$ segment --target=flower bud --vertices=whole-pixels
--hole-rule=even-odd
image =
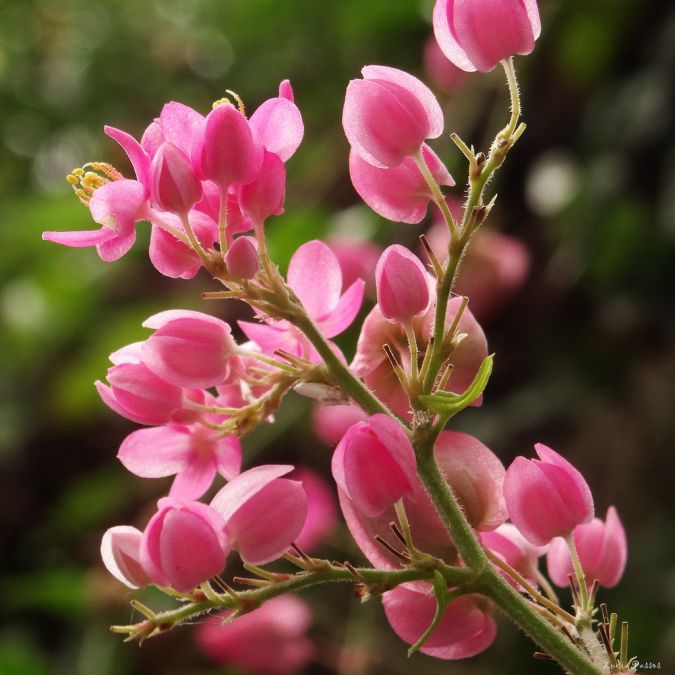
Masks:
[[[256,275],[260,267],[260,262],[258,254],[258,243],[255,238],[248,236],[244,236],[236,238],[225,254],[225,260],[228,272],[232,276],[243,279],[251,279]]]
[[[420,80],[401,70],[383,66],[367,66],[362,69],[363,79],[350,81],[347,90],[342,119],[344,131],[351,146],[364,160],[378,167],[396,167],[407,157],[417,155],[425,139],[438,137],[443,132],[443,113],[433,93]]]
[[[124,584],[133,589],[148,585],[151,581],[143,569],[140,562],[140,548],[142,533],[136,528],[129,526],[116,526],[107,530],[102,539],[100,551],[105,566],[112,575]]]
[[[596,517],[589,523],[577,526],[572,533],[580,563],[590,584],[596,578],[600,585],[606,588],[611,588],[617,585],[623,575],[627,558],[627,542],[623,526],[614,507],[609,507],[605,522]],[[574,571],[568,547],[563,539],[557,538],[552,541],[547,556],[547,565],[550,578],[557,586],[564,587],[568,585],[568,575]]]
[[[178,214],[186,214],[202,196],[202,190],[201,183],[195,175],[191,162],[177,146],[170,142],[164,142],[157,151],[152,161],[151,169],[152,183],[152,197],[155,204],[162,210]]]
[[[401,426],[384,414],[376,414],[364,422],[358,422],[349,429],[336,447],[332,460],[332,472],[338,486],[352,501],[357,508],[367,516],[376,517],[406,494],[411,493],[417,479],[415,454],[409,439]]]
[[[198,312],[185,310],[169,310],[152,316],[143,323],[143,327],[156,329],[154,334],[142,345],[142,360],[151,371],[164,380],[177,386],[193,388],[205,388],[221,384],[226,378],[228,371],[228,360],[236,352],[236,344],[232,338],[229,325],[223,321],[212,316]]]
[[[307,496],[300,482],[280,477],[292,471],[293,467],[286,465],[264,465],[250,469],[236,477],[218,492],[210,504],[226,521],[226,529],[233,546],[245,562],[257,565],[265,564],[281,556],[301,532],[307,516]]]
[[[535,40],[539,37],[541,26],[536,0],[436,0],[433,16],[434,33],[440,47],[448,59],[462,70],[487,72],[493,69],[499,62],[516,54],[529,54],[534,48]]]
[[[471,657],[485,650],[493,641],[496,635],[496,624],[487,610],[489,603],[475,596],[465,595],[452,600],[447,606],[442,619],[425,641],[419,652],[441,659],[452,660]],[[382,598],[387,619],[394,632],[407,644],[415,644],[431,624],[436,610],[436,601],[432,594],[403,585],[385,593]]]
[[[375,273],[378,304],[384,318],[393,323],[409,324],[414,317],[422,315],[428,310],[431,299],[429,288],[429,278],[422,263],[412,252],[400,245],[394,244],[385,249],[378,262]]]
[[[170,586],[180,592],[188,592],[197,585],[220,573],[224,569],[229,548],[229,542],[224,530],[225,523],[220,515],[210,507],[199,502],[182,501],[170,498],[163,498],[158,501],[158,511],[148,524],[143,534],[140,549],[140,558],[144,569],[152,581],[160,586]]]
[[[590,522],[594,514],[593,498],[589,487],[580,472],[556,452],[542,444],[536,444],[535,449],[540,459],[530,460],[518,456],[507,469],[504,481],[504,495],[509,516],[521,533],[530,543],[540,546],[548,544],[555,536],[568,536],[577,525]]]

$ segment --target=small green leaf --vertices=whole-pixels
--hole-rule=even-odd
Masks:
[[[467,407],[481,395],[486,387],[492,371],[494,356],[493,354],[486,357],[481,364],[474,379],[466,390],[461,394],[443,391],[439,391],[432,394],[422,395],[418,398],[432,411],[447,416],[448,419]]]
[[[421,648],[426,640],[440,622],[444,614],[446,608],[450,600],[455,597],[455,593],[448,593],[447,582],[439,571],[435,569],[434,574],[434,593],[437,603],[436,611],[433,619],[431,623],[416,643],[409,648],[406,656],[410,657]]]

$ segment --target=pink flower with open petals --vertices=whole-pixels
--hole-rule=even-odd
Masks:
[[[397,166],[389,168],[381,168],[370,163],[352,148],[349,158],[350,177],[357,192],[369,207],[379,215],[392,221],[417,224],[426,216],[428,204],[433,197],[429,187],[414,160],[408,156]],[[455,182],[445,166],[434,152],[425,143],[421,148],[426,162],[436,181],[441,185],[453,186]]]
[[[245,562],[257,565],[268,563],[282,555],[301,532],[307,515],[307,496],[300,482],[281,477],[294,469],[288,465],[262,465],[245,471],[231,481],[216,494],[210,505],[225,519],[227,533],[234,548]]]
[[[531,460],[517,456],[507,470],[504,482],[504,495],[510,519],[525,538],[534,545],[541,546],[548,544],[554,537],[570,535],[576,526],[590,522],[594,515],[594,504],[590,488],[579,471],[559,454],[542,444],[536,444],[535,449],[539,459]]]
[[[177,386],[194,388],[206,388],[223,383],[228,373],[228,360],[235,354],[236,346],[227,323],[215,317],[195,311],[183,310],[169,310],[150,317],[143,323],[143,327],[155,329],[155,333],[142,344],[142,362],[156,375],[166,381]]]
[[[534,48],[535,40],[539,37],[541,26],[536,0],[436,0],[433,16],[434,32],[439,45],[448,59],[464,71],[490,71],[501,61],[517,54],[529,54]]]
[[[490,613],[491,605],[488,601],[478,596],[466,595],[452,600],[447,606],[442,619],[426,640],[420,650],[422,653],[441,659],[451,660],[471,657],[487,649],[494,640],[496,633],[496,625]],[[432,622],[436,608],[436,600],[430,592],[426,592],[403,585],[385,593],[382,598],[387,619],[396,634],[405,642],[412,645],[416,643]]]
[[[197,585],[220,573],[224,569],[230,546],[224,528],[225,524],[222,518],[214,509],[203,503],[162,497],[158,503],[158,511],[149,522],[142,536],[140,548],[140,559],[144,570],[152,581],[159,586],[170,586],[180,592],[189,592]]]
[[[605,521],[595,517],[588,523],[576,526],[572,534],[579,559],[589,584],[595,579],[605,588],[612,588],[618,584],[623,574],[627,559],[627,544],[625,531],[614,506],[608,508]],[[569,584],[568,576],[573,570],[569,549],[563,539],[557,538],[551,542],[547,556],[547,566],[550,578],[557,586],[564,587]]]
[[[107,530],[102,539],[100,550],[104,565],[113,576],[124,584],[133,589],[145,586],[151,583],[140,562],[140,549],[142,534],[139,530],[131,526],[115,526]]]
[[[285,595],[270,599],[259,607],[230,621],[225,621],[231,612],[224,612],[208,618],[196,627],[196,640],[201,651],[212,661],[227,667],[262,675],[292,675],[299,672],[309,660],[313,651],[312,643],[305,635],[313,619],[310,610],[303,600],[293,595]]]
[[[342,273],[336,256],[324,242],[315,239],[300,246],[291,258],[287,277],[289,285],[297,295],[326,338],[331,338],[341,333],[353,322],[360,308],[364,291],[364,282],[358,279],[342,294]],[[268,320],[262,324],[240,321],[239,325],[247,337],[267,353],[272,353],[279,348],[296,355],[315,360],[319,358],[306,339],[296,328],[286,321]]]
[[[210,487],[217,472],[229,481],[240,473],[242,453],[239,441],[235,436],[223,436],[221,432],[209,429],[199,424],[189,426],[179,425],[169,425],[137,430],[128,435],[122,443],[117,456],[125,467],[134,474],[146,478],[155,478],[176,475],[169,496],[180,499],[199,499]]]
[[[88,204],[94,221],[103,226],[98,230],[62,232],[43,232],[42,239],[71,247],[83,247],[96,246],[100,258],[107,262],[115,261],[129,251],[135,240],[135,223],[147,217],[146,191],[143,185],[134,180],[121,179],[109,182],[95,190]]]
[[[351,80],[347,89],[342,119],[344,131],[351,146],[364,160],[378,167],[397,167],[405,158],[417,155],[426,139],[439,137],[442,132],[444,123],[442,111],[433,93],[417,78],[401,70],[385,66],[370,65],[362,69],[363,80]]]
[[[386,342],[395,350],[404,366],[408,368],[410,359],[407,341],[403,328],[386,320],[377,304],[367,316],[362,326],[354,359],[351,366],[353,372],[363,378],[366,384],[398,415],[411,416],[408,399],[382,348]],[[467,307],[459,321],[458,332],[466,335],[449,358],[454,367],[444,390],[459,393],[464,391],[472,381],[487,353],[487,343],[483,330]],[[434,301],[424,316],[413,319],[412,325],[419,345],[426,345],[432,329],[435,313]],[[449,300],[446,321],[446,327],[453,321],[462,302],[462,298],[454,297]],[[480,395],[472,405],[480,405],[483,401]]]

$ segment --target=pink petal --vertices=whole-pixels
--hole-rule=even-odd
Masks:
[[[257,135],[259,141],[266,150],[277,155],[283,162],[287,161],[295,152],[301,143],[304,132],[304,127],[301,114],[298,108],[292,101],[284,97],[268,99],[253,113],[249,120],[250,126]]]
[[[106,262],[113,262],[119,259],[131,249],[136,239],[136,235],[133,230],[129,235],[122,237],[116,237],[97,245],[97,251],[102,260]]]
[[[182,310],[176,309],[174,310],[166,310],[152,315],[145,320],[141,325],[145,328],[153,329],[157,330],[162,328],[172,321],[187,319],[191,319],[213,324],[216,327],[229,328],[226,322],[211,315],[192,310]]]
[[[433,12],[433,23],[434,33],[439,46],[445,55],[451,62],[464,71],[471,72],[475,71],[476,67],[467,55],[464,49],[457,40],[453,26],[453,15],[455,0],[437,0]]]
[[[133,180],[122,179],[108,183],[97,189],[92,196],[89,206],[94,221],[113,229],[119,236],[127,236],[133,232],[135,223],[145,217],[146,189],[142,184]]]
[[[299,247],[292,257],[288,269],[288,283],[298,296],[310,315],[316,318],[331,312],[336,306],[340,297],[342,285],[342,273],[336,256],[324,242],[317,240],[306,243]]]
[[[281,349],[297,355],[299,351],[297,338],[289,331],[273,326],[243,321],[238,321],[238,325],[248,339],[255,343],[265,354],[273,354],[277,349]]]
[[[131,162],[137,179],[146,189],[146,195],[150,185],[149,173],[150,169],[150,158],[141,145],[128,133],[110,126],[104,126],[104,133],[116,141],[123,149]]]
[[[166,139],[158,120],[155,120],[148,126],[144,132],[140,142],[141,146],[151,159],[159,147]]]
[[[279,98],[283,98],[287,99],[292,102],[294,101],[294,94],[292,86],[289,80],[287,79],[282,81],[279,85]]]
[[[55,232],[47,231],[42,234],[42,239],[48,241],[64,245],[70,247],[86,247],[95,246],[114,238],[118,236],[115,231],[107,227],[103,227],[98,230],[75,231],[63,232]]]
[[[271,152],[265,150],[263,159],[259,174],[252,182],[241,186],[239,193],[239,206],[245,217],[255,224],[263,223],[270,216],[283,212],[283,205],[285,196],[286,178],[286,173],[284,165],[280,158]]]
[[[238,438],[233,436],[229,436],[216,441],[215,447],[215,458],[218,472],[229,481],[236,477],[241,472],[242,454],[241,445]]]
[[[191,500],[196,500],[203,496],[211,486],[217,471],[213,455],[211,453],[203,454],[194,451],[188,458],[183,469],[177,472],[169,493],[169,497],[178,499]]]
[[[107,530],[102,539],[100,551],[102,559],[106,568],[113,576],[124,584],[133,589],[149,584],[150,580],[144,571],[139,560],[142,533],[136,528],[129,526],[116,526]]]
[[[155,478],[173,475],[184,469],[190,460],[191,442],[189,431],[183,427],[160,426],[152,428],[137,430],[128,435],[121,444],[117,457],[128,470],[138,476],[146,478]]]
[[[160,114],[159,122],[165,141],[170,141],[179,147],[189,157],[191,156],[193,145],[203,131],[205,117],[190,107],[178,102],[170,102],[164,105]]]
[[[422,106],[426,114],[429,129],[426,138],[436,138],[442,134],[444,126],[443,112],[433,92],[419,79],[402,70],[390,67],[377,65],[370,65],[363,68],[361,72],[365,80],[376,80],[382,82],[390,82],[412,93]]]
[[[343,332],[346,328],[350,326],[358,314],[362,303],[365,286],[365,282],[361,279],[357,279],[339,299],[335,307],[327,316],[317,319],[317,323],[321,329],[325,337],[330,338]]]

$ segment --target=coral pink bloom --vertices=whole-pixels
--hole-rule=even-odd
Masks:
[[[367,385],[397,414],[410,416],[409,402],[382,348],[383,344],[388,343],[397,353],[405,368],[409,367],[410,356],[405,332],[400,325],[390,323],[383,316],[379,307],[375,306],[364,321],[351,368],[354,373],[362,377]],[[463,392],[472,381],[487,353],[487,342],[483,331],[467,307],[459,321],[458,332],[466,335],[449,359],[454,367],[445,389],[457,393]],[[412,321],[418,345],[426,345],[432,329],[435,313],[435,307],[433,301],[427,314]],[[446,321],[446,327],[453,321],[462,301],[459,296],[449,300]],[[479,405],[483,402],[481,395],[472,405]]]
[[[623,574],[627,559],[627,543],[625,531],[615,508],[609,507],[604,523],[600,518],[594,518],[589,523],[577,526],[573,532],[574,543],[584,572],[590,583],[596,578],[601,586],[611,588],[617,585]],[[564,540],[557,538],[551,542],[547,557],[547,565],[550,578],[557,586],[564,587],[568,585],[568,576],[573,570],[569,550]]]
[[[246,185],[242,185],[239,191],[239,206],[242,212],[256,227],[262,224],[269,216],[282,214],[285,195],[286,173],[283,162],[277,155],[265,150],[260,172],[254,180]]]
[[[454,431],[443,431],[437,440],[434,452],[439,467],[461,505],[468,520],[474,529],[481,531],[493,530],[508,519],[503,494],[503,485],[505,474],[504,466],[494,453],[477,439],[468,434]]]
[[[577,525],[590,522],[594,514],[593,498],[589,487],[580,472],[560,455],[543,444],[535,444],[535,450],[540,459],[530,460],[518,456],[508,468],[504,482],[504,495],[510,519],[528,541],[535,545],[542,546],[548,544],[555,536],[568,536]]]
[[[293,101],[293,93],[290,83],[287,79],[279,85],[279,97],[269,99],[261,104],[259,108],[251,115],[249,123],[258,141],[267,151],[276,155],[285,163],[293,155],[301,143],[304,133],[304,127],[300,111]]]
[[[184,216],[202,197],[202,189],[201,184],[194,172],[191,162],[183,151],[170,141],[166,141],[157,150],[151,163],[152,191],[152,200],[161,210],[166,211]]]
[[[257,144],[248,121],[236,108],[229,104],[222,104],[211,111],[205,120],[203,145],[193,146],[193,161],[201,178],[211,180],[225,193],[230,185],[249,183],[255,179],[260,169],[262,158],[262,148]]]
[[[395,244],[385,249],[378,262],[375,273],[378,305],[384,318],[393,323],[409,324],[414,317],[420,316],[428,311],[431,300],[431,295],[429,287],[429,277],[423,265],[417,256],[401,245]]]
[[[158,214],[154,212],[152,216],[153,223],[149,247],[149,257],[154,267],[162,274],[171,278],[177,278],[190,279],[194,277],[203,264],[201,259],[195,250],[181,241],[158,225],[160,218],[163,223],[168,224],[180,233],[185,233],[183,225],[178,217],[169,213]],[[218,225],[210,216],[193,208],[188,215],[188,219],[196,238],[205,249],[211,247],[218,238]]]
[[[390,67],[373,65],[362,68],[363,80],[352,80],[348,85],[342,117],[344,131],[351,146],[364,160],[378,167],[396,167],[407,157],[416,155],[420,150],[425,139],[439,137],[443,130],[443,116],[442,111],[433,93],[419,80],[406,72]]]
[[[368,162],[353,148],[349,157],[349,169],[352,182],[358,194],[374,212],[392,221],[414,224],[418,223],[425,217],[428,205],[432,198],[432,193],[413,158],[407,157],[397,166],[390,168],[381,168]],[[453,186],[455,181],[439,158],[425,143],[422,148],[425,160],[436,181],[441,185]]]
[[[247,236],[243,236],[235,239],[227,251],[225,258],[228,273],[233,276],[244,279],[251,279],[256,275],[260,267],[260,261],[258,251],[258,243],[255,238]]]
[[[423,58],[426,71],[435,84],[440,88],[448,92],[454,92],[463,87],[466,81],[467,73],[448,60],[438,44],[434,36],[430,36],[425,45]]]
[[[107,374],[108,386],[99,381],[95,381],[96,388],[104,403],[119,415],[136,422],[147,425],[159,425],[167,423],[173,414],[182,408],[184,400],[182,388],[166,382],[150,371],[146,365],[135,360],[121,360],[109,369]]]
[[[336,445],[351,426],[357,422],[366,420],[368,416],[358,405],[351,403],[346,405],[315,405],[312,417],[312,427],[315,434],[322,442],[329,446]]]
[[[129,587],[134,589],[148,585],[151,581],[143,569],[140,562],[140,548],[142,533],[136,528],[129,526],[116,526],[107,530],[102,539],[100,550],[103,562],[108,571],[117,579]]]
[[[489,611],[491,607],[489,602],[478,596],[465,595],[452,600],[447,606],[442,619],[426,640],[420,650],[423,653],[440,659],[451,660],[471,657],[485,650],[493,641],[496,635],[496,625]],[[405,642],[412,645],[422,636],[432,622],[436,608],[436,601],[431,593],[412,589],[405,585],[386,592],[382,598],[387,619],[395,633]]]
[[[512,523],[503,523],[496,530],[480,533],[480,539],[484,546],[497,555],[534,585],[538,586],[537,572],[538,558],[546,553],[546,547],[537,547],[529,543]],[[504,574],[507,580],[511,582],[511,578]]]
[[[471,310],[477,318],[484,318],[494,315],[522,286],[526,280],[530,265],[530,254],[525,244],[515,237],[482,227],[474,235],[463,259],[454,289],[458,294],[469,297]],[[445,222],[435,222],[425,236],[437,257],[443,262],[447,259],[449,239],[449,232]]]
[[[501,61],[517,54],[530,54],[541,31],[540,20],[536,0],[436,0],[433,16],[433,23],[436,40],[447,58],[458,67],[465,71],[490,71]]]
[[[298,596],[284,595],[272,599],[255,609],[230,621],[225,621],[232,612],[225,612],[208,618],[196,628],[196,638],[199,648],[209,659],[223,666],[261,675],[292,675],[300,671],[310,659],[313,651],[312,643],[305,635],[313,619],[308,606]]]
[[[304,551],[311,553],[320,548],[335,529],[338,523],[336,501],[334,491],[319,474],[305,467],[295,469],[288,477],[301,483],[307,497],[308,508],[306,520],[302,530],[295,540],[296,544]]]
[[[301,532],[307,515],[307,496],[300,482],[281,477],[290,472],[294,467],[286,465],[262,465],[241,473],[218,492],[210,504],[226,521],[226,530],[234,547],[245,562],[257,565],[268,563],[282,555]]]
[[[417,478],[415,453],[407,435],[400,425],[384,414],[375,414],[366,421],[357,423],[350,428],[335,449],[332,460],[332,472],[337,485],[362,513],[369,517],[376,517],[402,497],[411,493]]]
[[[156,375],[169,383],[183,387],[206,388],[220,384],[225,380],[228,373],[228,361],[236,350],[236,344],[232,338],[229,324],[215,317],[195,311],[183,310],[168,310],[149,317],[142,326],[155,329],[155,333],[142,344],[142,362]]]
[[[225,523],[220,515],[210,507],[199,502],[184,501],[171,498],[163,498],[158,501],[158,511],[149,522],[143,534],[140,549],[140,559],[145,571],[153,582],[160,586],[170,586],[180,592],[188,592],[197,585],[220,573],[224,569],[229,548],[229,542],[224,530]]]
[[[43,232],[42,239],[71,247],[83,247],[96,246],[100,258],[107,262],[115,261],[129,251],[135,240],[135,223],[147,217],[146,190],[138,181],[123,179],[110,182],[95,190],[88,205],[94,220],[102,226],[99,230],[62,232]]]
[[[356,281],[342,294],[342,275],[339,263],[335,255],[323,241],[314,240],[301,245],[291,258],[287,274],[288,283],[302,302],[309,315],[313,318],[325,337],[330,338],[342,332],[351,324],[358,313],[363,297],[364,283],[361,279]],[[286,321],[275,321],[269,320],[263,324],[239,321],[239,325],[248,338],[255,343],[265,352],[272,353],[277,349],[283,349],[293,354],[317,360],[318,356],[297,329]]]
[[[199,499],[210,487],[217,472],[229,481],[240,473],[242,455],[240,443],[236,437],[224,436],[219,432],[196,424],[191,426],[171,425],[137,430],[128,435],[121,445],[117,456],[125,467],[134,474],[146,478],[156,478],[176,475],[169,496],[181,499]]]

